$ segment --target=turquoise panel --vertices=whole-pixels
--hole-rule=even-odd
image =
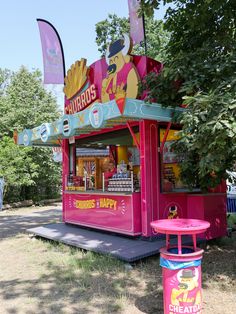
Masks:
[[[60,119],[51,123],[45,123],[45,127],[40,126],[36,127],[31,130],[25,130],[18,135],[18,144],[26,146],[42,142],[43,145],[58,138],[68,138],[74,135],[85,134],[106,127],[107,124],[112,125],[118,125],[130,120],[137,120],[144,119],[162,121],[167,122],[171,121],[174,112],[177,111],[181,112],[185,109],[180,108],[174,109],[170,107],[164,108],[160,104],[154,103],[149,104],[141,100],[133,99],[126,99],[126,103],[124,113],[121,114],[115,100],[110,101],[104,104],[98,103],[93,104],[92,106],[80,112],[70,115],[65,115]],[[41,140],[43,135],[43,141]]]

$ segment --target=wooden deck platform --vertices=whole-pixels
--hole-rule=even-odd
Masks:
[[[27,232],[34,235],[60,242],[83,249],[89,250],[103,254],[108,254],[114,257],[127,262],[133,262],[152,255],[158,254],[160,248],[165,246],[165,239],[156,239],[152,241],[140,239],[135,239],[128,237],[106,233],[101,231],[96,231],[78,226],[64,223],[54,223],[29,229],[27,229]],[[186,244],[192,242],[188,237],[182,240]],[[171,244],[176,244],[176,238],[171,239]]]

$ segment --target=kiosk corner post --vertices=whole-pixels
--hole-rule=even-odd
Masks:
[[[153,219],[158,219],[158,209],[159,205],[158,201],[159,197],[159,187],[158,183],[159,179],[159,165],[158,142],[158,125],[157,121],[147,120],[142,120],[140,123],[140,158],[141,188],[141,207],[142,235],[145,237],[149,237],[153,235],[152,230],[150,224]]]
[[[69,172],[69,157],[68,153],[69,149],[68,141],[67,139],[63,139],[61,144],[62,148],[62,186],[62,208],[63,216],[62,218],[64,222],[65,220],[65,201],[64,194],[66,189],[67,183],[67,176]]]

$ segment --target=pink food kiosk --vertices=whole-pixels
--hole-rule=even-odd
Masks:
[[[28,146],[62,147],[63,159],[62,163],[63,199],[63,222],[125,235],[134,236],[151,237],[154,233],[149,223],[161,219],[175,219],[182,218],[201,219],[210,222],[210,227],[207,232],[207,239],[224,236],[226,232],[226,191],[223,185],[204,195],[197,186],[191,192],[182,182],[180,176],[180,161],[173,151],[172,145],[178,138],[178,132],[182,127],[171,122],[174,111],[180,111],[185,109],[164,108],[156,102],[148,103],[144,102],[145,94],[138,96],[138,84],[145,75],[151,72],[159,74],[163,67],[161,63],[145,56],[130,55],[131,43],[128,35],[110,44],[105,57],[88,66],[85,59],[77,60],[66,73],[64,90],[65,96],[64,114],[60,119],[53,122],[46,122],[32,129],[26,129],[17,136],[18,144]]]

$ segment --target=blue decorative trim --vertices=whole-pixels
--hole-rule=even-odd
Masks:
[[[96,103],[92,106],[80,112],[70,115],[65,115],[60,119],[51,123],[45,123],[41,126],[36,127],[31,130],[24,130],[18,137],[18,144],[27,146],[31,145],[35,145],[39,146],[41,142],[42,146],[53,144],[56,139],[67,138],[76,134],[76,135],[88,133],[113,125],[121,125],[131,120],[138,121],[142,119],[162,121],[168,122],[172,120],[173,113],[177,111],[180,112],[184,110],[181,108],[176,108],[174,109],[170,107],[164,108],[159,104],[153,103],[149,104],[141,100],[127,98],[123,115],[121,114],[115,100],[110,101],[104,104]],[[95,108],[97,109],[99,121],[93,113]],[[42,130],[46,131],[45,136],[41,137]]]
[[[168,269],[175,270],[181,269],[183,268],[196,267],[201,265],[201,259],[188,262],[180,262],[164,259],[166,258],[160,257],[160,266]]]

